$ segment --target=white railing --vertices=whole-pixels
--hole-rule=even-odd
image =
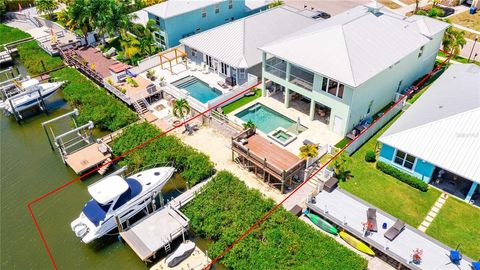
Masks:
[[[137,66],[134,67],[130,69],[131,72],[135,74],[139,74],[147,71],[151,69],[160,65],[160,58],[157,53],[154,55],[149,57],[142,60],[138,62]]]
[[[236,86],[231,90],[229,92],[225,93],[218,97],[209,101],[207,104],[207,108],[212,108],[216,106],[224,101],[229,100],[229,101],[221,105],[224,106],[242,97],[242,95],[239,95],[241,92],[256,85],[258,81],[258,79],[255,75],[248,74],[248,81],[241,85],[237,86]],[[236,98],[231,98],[234,97]]]
[[[323,145],[325,146],[321,146],[318,148],[318,152],[317,156],[316,156],[312,158],[308,158],[306,164],[306,168],[310,167],[313,164],[317,162],[320,158],[326,154],[327,154],[328,150],[328,145]]]
[[[197,111],[202,112],[208,109],[207,104],[202,103],[197,100],[191,96],[189,95],[188,91],[184,90],[185,89],[180,89],[170,84],[165,85],[167,86],[162,87],[162,90],[176,99],[186,99],[189,104],[193,109]]]
[[[104,87],[120,99],[129,105],[131,105],[132,101],[131,98],[126,95],[119,90],[117,88],[110,84],[105,80],[104,81]]]

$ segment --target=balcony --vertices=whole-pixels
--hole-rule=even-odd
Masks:
[[[291,65],[290,70],[289,82],[290,82],[305,89],[312,92],[313,88],[314,75],[313,73],[302,68],[298,67],[294,65]]]
[[[266,60],[265,67],[265,71],[282,79],[286,79],[286,72],[287,64],[285,61],[275,57],[269,58],[271,59]]]

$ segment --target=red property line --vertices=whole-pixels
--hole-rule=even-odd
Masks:
[[[287,196],[279,203],[270,210],[259,220],[246,231],[239,237],[219,255],[206,266],[204,270],[208,269],[215,263],[219,260],[231,249],[239,242],[245,238],[245,237],[262,223],[274,212],[287,200],[302,187],[308,182],[318,173],[339,155],[344,152],[346,148],[359,138],[379,120],[382,118],[398,104],[408,97],[414,90],[416,88],[412,88],[401,98],[385,111],[383,115],[376,119],[353,140],[346,145],[336,154],[317,170],[308,178],[302,183],[298,186]],[[440,50],[450,56],[442,62],[433,70],[415,85],[415,87],[418,87],[436,72],[451,58],[450,54]]]
[[[34,224],[38,232],[54,268],[58,270],[58,266],[57,266],[53,256],[46,240],[42,232],[37,219],[32,208],[34,204],[59,191],[97,171],[103,167],[108,165],[133,152],[156,140],[174,130],[181,127],[195,119],[199,117],[204,115],[229,101],[238,97],[244,94],[257,86],[261,83],[258,83],[252,86],[216,105],[181,123],[181,125],[171,128],[166,131],[127,151],[113,159],[111,161],[91,170],[84,174],[70,181],[47,193],[28,203],[27,206],[29,212],[34,222]]]

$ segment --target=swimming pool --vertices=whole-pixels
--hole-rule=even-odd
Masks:
[[[280,127],[297,134],[305,130],[306,129],[303,125],[299,125],[299,131],[297,132],[297,123],[291,119],[275,111],[260,103],[256,103],[256,104],[234,115],[247,123],[250,119],[254,123],[259,130],[267,134],[268,134]]]
[[[190,95],[202,103],[206,103],[211,100],[221,95],[222,94],[218,89],[212,88],[207,84],[194,76],[188,76],[172,83],[172,85],[176,86],[177,88],[184,89],[190,93]]]

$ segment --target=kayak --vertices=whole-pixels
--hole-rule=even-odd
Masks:
[[[343,239],[349,244],[353,247],[360,251],[369,255],[374,256],[375,254],[373,250],[364,243],[351,235],[343,231],[342,230],[339,234],[342,239]]]
[[[336,227],[335,227],[325,220],[319,217],[318,215],[311,213],[307,210],[304,213],[313,223],[321,229],[325,231],[334,235],[338,235],[338,231]]]

